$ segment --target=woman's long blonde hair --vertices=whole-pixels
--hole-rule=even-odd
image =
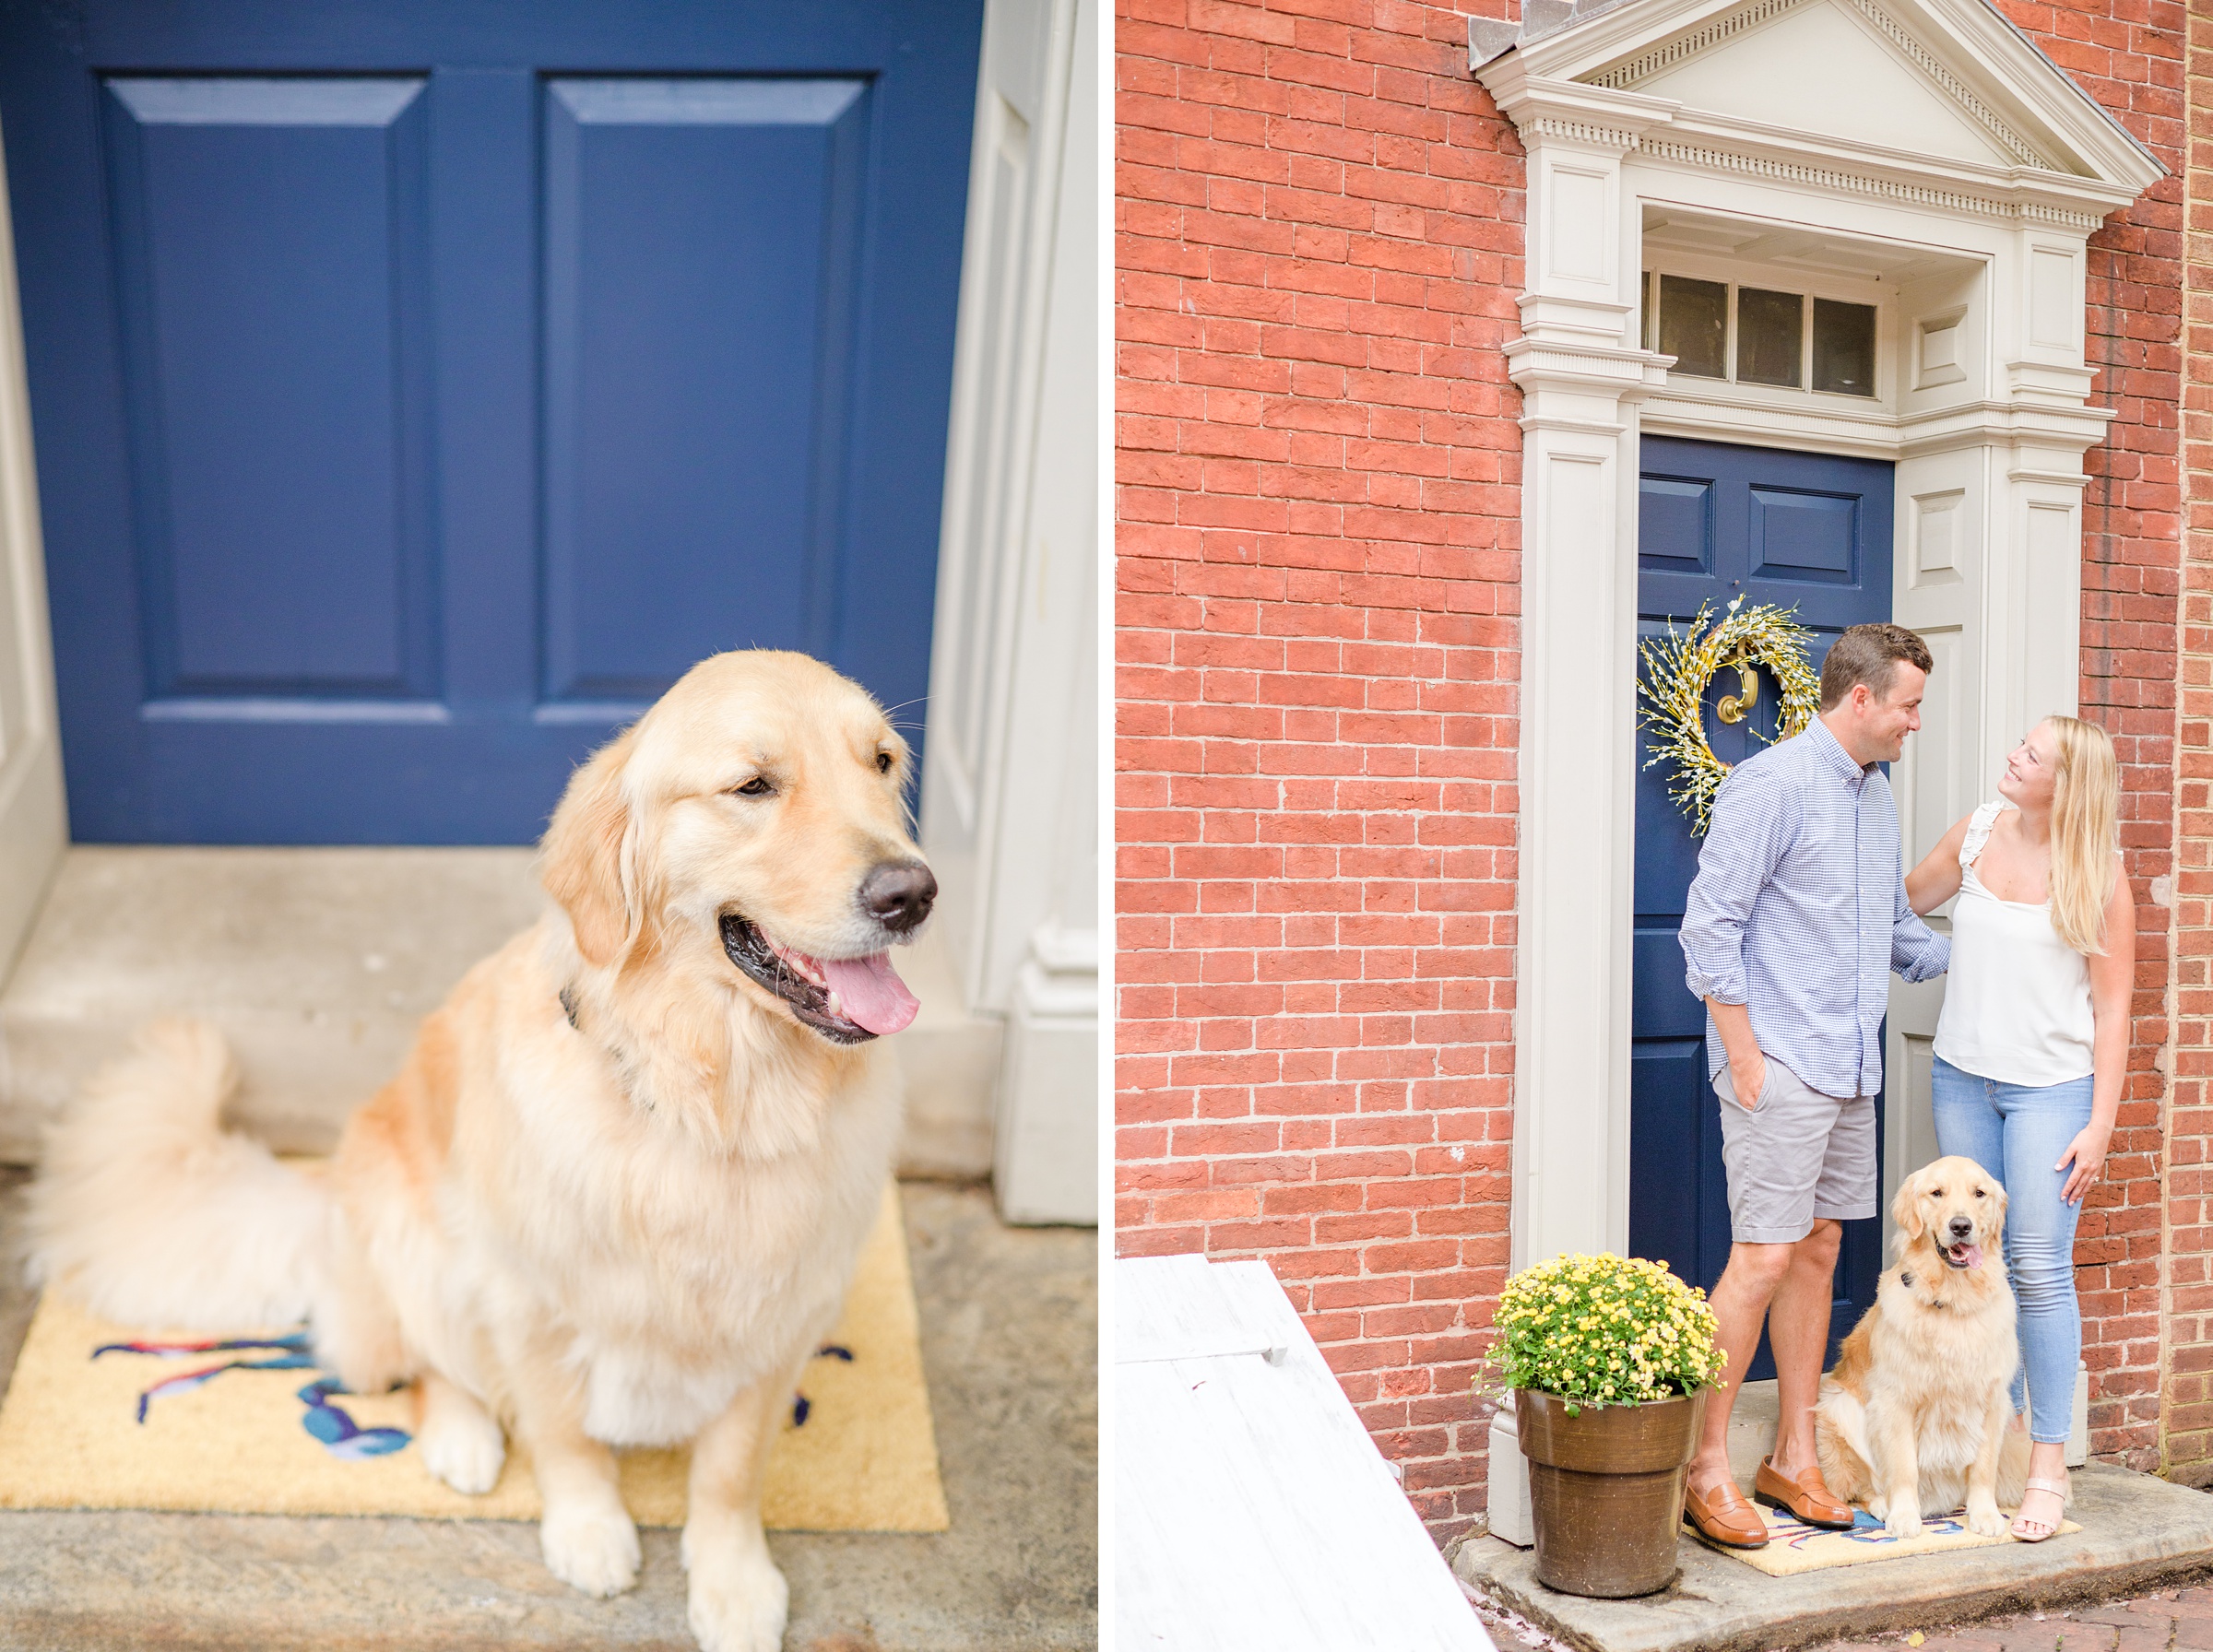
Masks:
[[[2069,948],[2086,954],[2104,953],[2105,908],[2114,881],[2119,795],[2118,766],[2112,738],[2101,726],[2073,717],[2055,714],[2046,720],[2055,734],[2058,754],[2051,818],[2050,906],[2053,927]]]

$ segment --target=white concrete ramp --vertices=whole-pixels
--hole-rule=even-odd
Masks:
[[[1116,1576],[1112,1581],[1118,1652],[1492,1652],[1489,1639],[1419,1518],[1265,1262],[1211,1264],[1199,1256],[1121,1259],[1116,1265]]]

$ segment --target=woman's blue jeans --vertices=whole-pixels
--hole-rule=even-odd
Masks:
[[[2089,1076],[2044,1088],[2010,1084],[1970,1075],[1938,1057],[1933,1063],[1932,1097],[1935,1129],[1942,1154],[1968,1156],[1998,1179],[2008,1196],[2004,1246],[2018,1305],[2022,1360],[2010,1390],[2016,1414],[2023,1409],[2025,1376],[2032,1441],[2063,1444],[2070,1435],[2075,1379],[2080,1352],[2080,1313],[2074,1284],[2072,1253],[2080,1205],[2069,1205],[2060,1197],[2069,1172],[2052,1168],[2092,1117],[2093,1080]]]

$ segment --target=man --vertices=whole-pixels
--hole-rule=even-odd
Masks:
[[[1813,1411],[1828,1335],[1829,1307],[1842,1221],[1877,1214],[1876,1097],[1882,1085],[1881,1030],[1890,969],[1915,982],[1945,972],[1950,943],[1925,927],[1906,901],[1896,804],[1879,763],[1897,761],[1918,716],[1932,655],[1912,632],[1887,622],[1852,627],[1831,647],[1821,672],[1821,712],[1804,732],[1736,765],[1719,794],[1680,930],[1689,990],[1707,1003],[1709,1068],[1719,1097],[1734,1248],[1710,1300],[1728,1360],[1723,1391],[1706,1411],[1701,1439],[1686,1476],[1686,1515],[1710,1539],[1746,1548],[1765,1544],[1765,1521],[1732,1480],[1725,1449],[1730,1413],[1765,1320],[1777,1370],[1781,1414],[1774,1451],[1758,1468],[1754,1494],[1813,1526],[1850,1527],[1852,1512],[1825,1487],[1816,1458]]]

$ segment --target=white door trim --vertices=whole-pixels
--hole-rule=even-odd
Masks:
[[[67,830],[44,575],[44,562],[10,215],[7,209],[4,159],[0,161],[0,984],[5,984],[67,844]]]
[[[1002,1216],[1013,1221],[1093,1222],[1097,1217],[1098,789],[1095,729],[1098,467],[1097,76],[1101,11],[1095,0],[988,0],[978,85],[934,632],[921,831],[941,886],[938,922],[969,1011],[1005,1021],[993,1115],[993,1177]]]

